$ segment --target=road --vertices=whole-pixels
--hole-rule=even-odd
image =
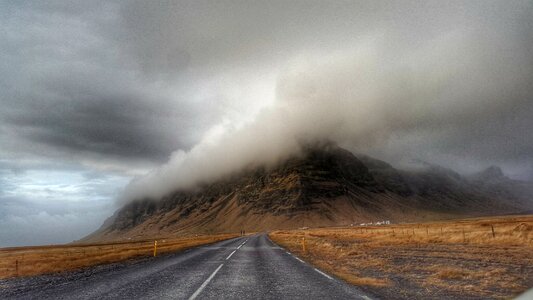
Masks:
[[[2,295],[0,288],[0,298],[19,299],[367,299],[373,299],[356,288],[307,264],[273,243],[266,234],[252,236],[236,238],[205,246],[195,248],[182,252],[149,259],[136,263],[123,265],[73,278],[65,275],[52,281],[40,281],[28,283],[17,291]]]

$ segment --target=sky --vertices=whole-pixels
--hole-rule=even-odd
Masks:
[[[125,202],[144,197],[157,198],[173,190],[210,182],[246,167],[273,164],[299,151],[302,144],[329,139],[356,153],[368,154],[400,166],[414,158],[435,163],[468,174],[496,164],[515,179],[533,180],[533,6],[531,1],[101,1],[5,1],[0,1],[0,247],[70,242],[95,230]]]

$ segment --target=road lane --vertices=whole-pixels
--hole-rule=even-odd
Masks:
[[[19,286],[17,291],[0,289],[0,299],[15,299],[229,299],[304,299],[371,299],[356,288],[328,275],[296,258],[270,241],[266,234],[232,239],[174,254],[167,255],[130,265],[126,265],[102,272],[89,273],[90,276],[72,278],[68,273],[60,276],[50,284],[46,282]]]
[[[202,293],[204,299],[217,299],[221,294],[226,298],[237,299],[332,299],[368,299],[370,298],[354,287],[323,273],[317,271],[311,266],[298,260],[283,249],[271,242],[266,235],[252,236],[245,245],[233,255],[230,261],[224,265],[215,277]]]
[[[88,273],[91,276],[71,278],[67,275],[58,275],[58,279],[29,284],[19,287],[15,294],[9,290],[0,290],[0,299],[8,298],[13,299],[156,299],[187,299],[194,291],[217,266],[215,264],[225,258],[229,252],[233,250],[245,240],[245,238],[237,238],[219,242],[215,244],[194,248],[186,251],[150,259],[134,264],[128,264],[103,272]]]

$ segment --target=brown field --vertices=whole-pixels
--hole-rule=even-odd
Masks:
[[[359,286],[366,291],[388,299],[509,299],[528,289],[533,287],[533,215],[468,219],[430,223],[371,226],[359,226],[344,228],[324,228],[271,232],[271,239],[307,261],[351,283]]]
[[[0,249],[0,279],[10,277],[35,275],[76,269],[101,264],[116,262],[137,257],[148,256],[153,256],[154,244],[154,240],[143,240],[143,241],[97,244],[74,244],[45,246],[6,248]],[[171,238],[158,238],[157,243],[157,254],[181,251],[193,247],[235,237],[235,234],[220,234],[218,235],[208,235],[191,237]]]

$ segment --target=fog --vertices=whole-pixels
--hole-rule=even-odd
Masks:
[[[463,150],[458,153],[446,153],[451,156],[458,155],[495,158],[514,148],[501,145],[502,137],[513,144],[530,135],[525,127],[517,126],[508,127],[509,123],[526,122],[527,115],[533,115],[531,76],[533,70],[528,50],[520,48],[520,40],[499,32],[497,27],[480,27],[456,25],[447,31],[414,44],[395,43],[394,36],[389,36],[387,28],[369,30],[353,43],[330,51],[303,51],[283,62],[271,84],[272,98],[252,119],[238,124],[227,122],[216,125],[189,151],[178,150],[174,152],[167,163],[146,175],[130,182],[122,199],[157,198],[176,190],[192,188],[201,183],[209,183],[246,167],[269,166],[300,152],[302,146],[319,141],[332,141],[353,151],[382,157],[400,165],[410,147],[421,146],[428,149],[427,141],[435,148],[430,155],[420,155],[425,159],[439,160],[440,147],[449,147],[448,143]],[[481,166],[471,163],[468,167],[463,166],[460,171],[469,172]],[[519,107],[527,110],[517,112]]]

